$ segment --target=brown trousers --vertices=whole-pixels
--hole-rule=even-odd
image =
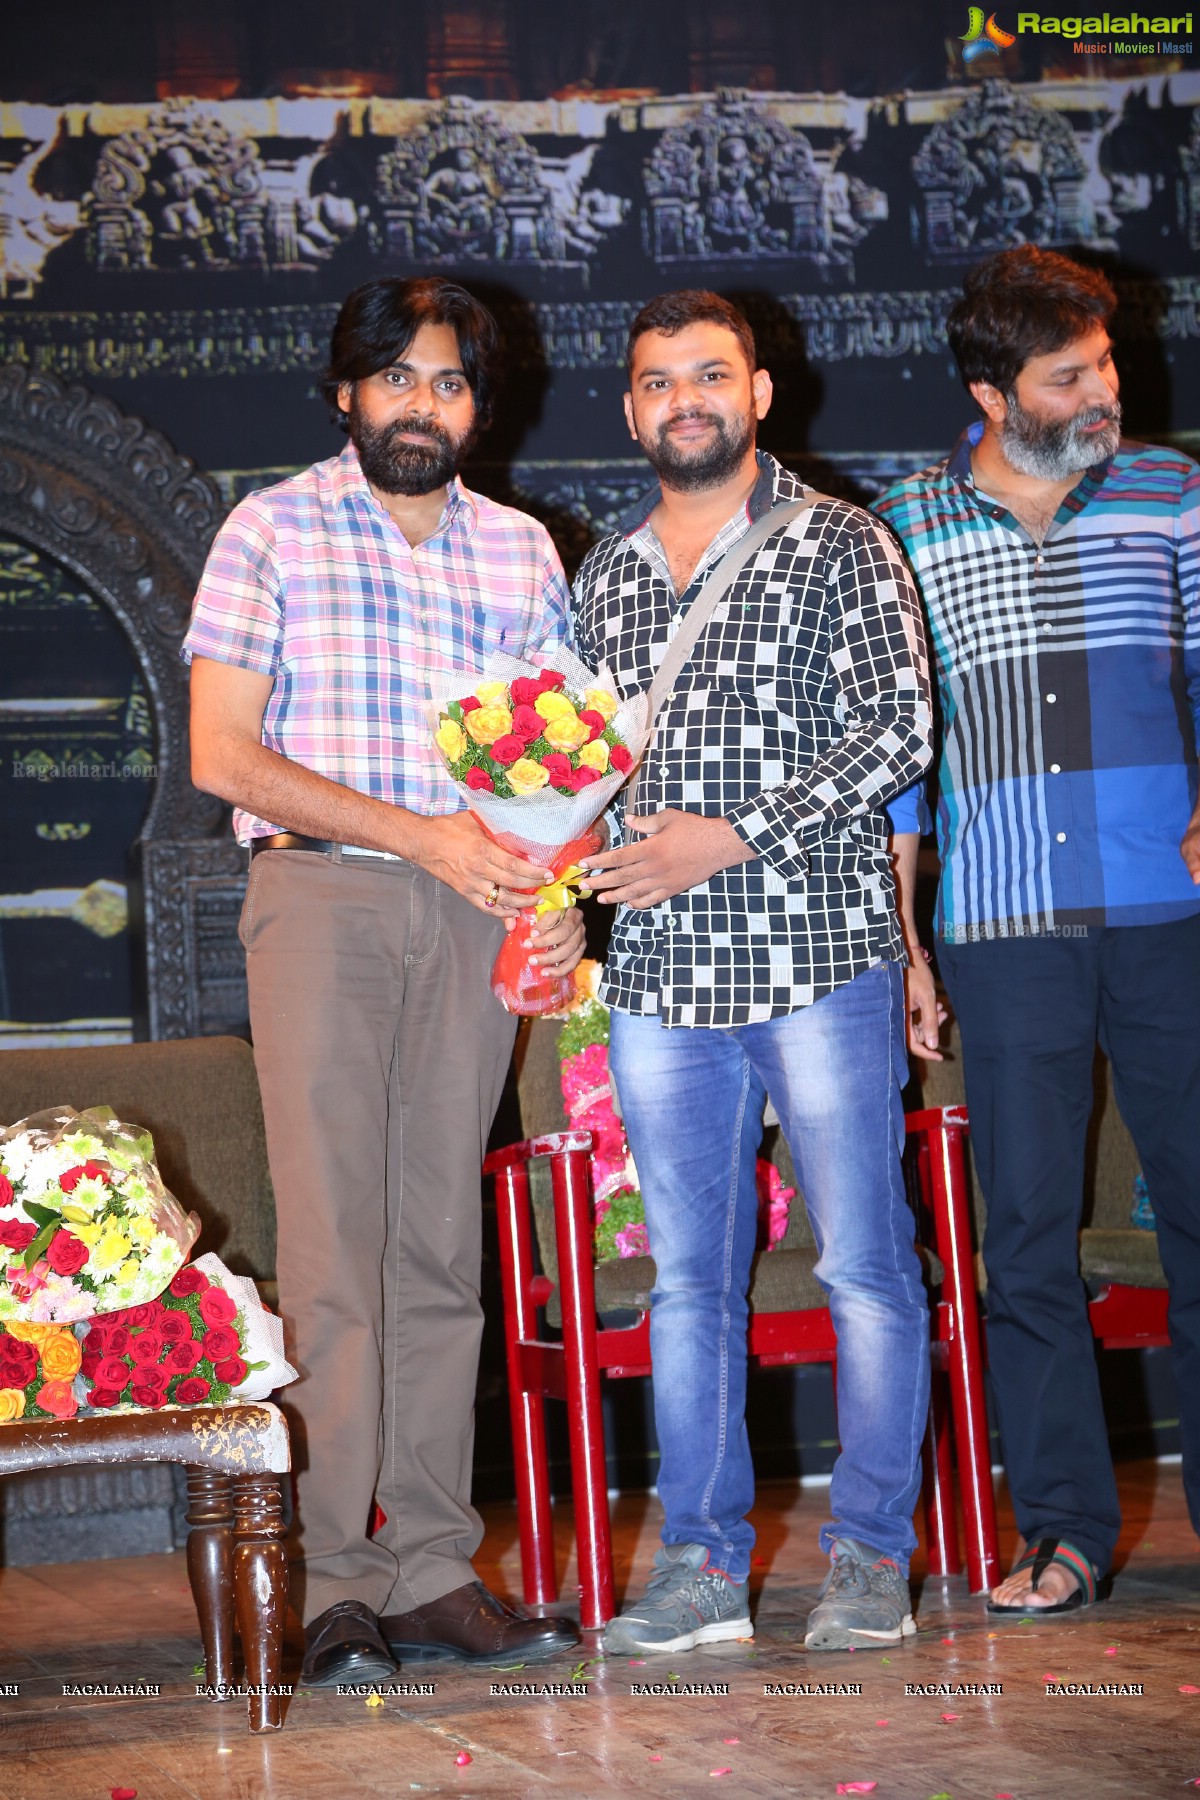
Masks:
[[[490,992],[489,974],[504,931],[445,886],[408,863],[353,859],[282,849],[263,852],[253,860],[240,926],[247,957],[252,1029],[277,1210],[279,1292],[289,1351],[302,1379],[281,1396],[293,1433],[298,1505],[293,1535],[293,1596],[306,1624],[337,1600],[359,1599],[380,1613],[409,1611],[469,1582],[483,1527],[470,1501],[475,1389],[482,1321],[480,1166],[507,1070],[516,1024]],[[388,1522],[368,1536],[376,1499]]]

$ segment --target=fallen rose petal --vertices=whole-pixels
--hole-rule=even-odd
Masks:
[[[710,1770],[710,1777],[714,1778],[724,1776],[732,1773],[732,1769],[728,1767],[722,1767]]]
[[[384,1705],[384,1699],[379,1693],[373,1693],[365,1699],[365,1705],[369,1708],[377,1708]]]
[[[954,1641],[953,1636],[947,1636],[942,1638],[941,1642],[945,1645],[953,1645]]]
[[[456,1755],[455,1760],[456,1765],[460,1767],[470,1765],[473,1761],[472,1755],[465,1751],[461,1751]]]
[[[137,1800],[137,1790],[132,1788],[124,1787],[121,1787],[110,1790],[110,1800]]]
[[[1194,1695],[1200,1693],[1200,1686],[1186,1684],[1179,1687],[1178,1691],[1183,1694]]]
[[[890,1723],[890,1721],[886,1719],[880,1719],[875,1722],[877,1727],[887,1727]]]
[[[1117,1653],[1117,1646],[1110,1646],[1105,1648],[1103,1653],[1107,1656],[1115,1656]]]
[[[737,1737],[726,1737],[721,1741],[726,1745],[738,1745],[741,1740]]]
[[[661,1762],[662,1758],[660,1754],[650,1754],[647,1761],[654,1762]]]
[[[1043,1681],[1047,1683],[1057,1683],[1058,1679],[1054,1673],[1048,1672],[1043,1675]]]
[[[836,1794],[844,1794],[869,1793],[875,1791],[878,1785],[876,1781],[867,1782],[850,1782],[837,1784]]]
[[[942,1722],[954,1722],[960,1719],[961,1715],[950,1713],[944,1713],[940,1715]]]

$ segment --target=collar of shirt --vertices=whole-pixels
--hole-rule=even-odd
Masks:
[[[707,575],[713,563],[781,497],[792,498],[802,491],[800,484],[769,454],[760,450],[755,452],[759,475],[748,499],[715,534],[697,564],[682,600],[690,596]],[[662,498],[662,484],[656,483],[620,520],[619,529],[637,551],[673,589],[673,582],[660,540],[649,523],[650,517]]]
[[[365,506],[378,514],[390,519],[386,509],[373,493],[363,473],[356,448],[348,441],[334,465],[331,476],[331,488],[335,506]],[[455,475],[447,486],[447,500],[436,529],[425,542],[457,527],[470,537],[476,528],[477,518],[475,507],[459,476]]]
[[[975,421],[962,433],[946,463],[946,476],[955,482],[966,497],[994,517],[1010,516],[1002,506],[998,511],[989,501],[985,491],[976,486],[971,463],[971,453],[981,443],[984,431],[984,421]],[[1092,497],[1099,491],[1111,470],[1113,458],[1109,457],[1083,473],[1076,487],[1066,496],[1059,509],[1074,515],[1082,511]]]

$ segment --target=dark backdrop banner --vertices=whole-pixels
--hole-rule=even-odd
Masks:
[[[1119,348],[1130,429],[1189,444],[1200,424],[1200,86],[1190,17],[992,13],[965,4],[818,0],[368,0],[155,0],[63,0],[7,19],[0,79],[0,356],[112,397],[213,473],[227,502],[340,446],[314,390],[339,299],[372,276],[438,270],[461,277],[493,304],[504,326],[506,384],[495,428],[480,442],[469,480],[544,517],[570,566],[645,483],[620,412],[624,332],[640,301],[671,286],[709,285],[745,303],[777,387],[764,442],[823,485],[861,498],[948,446],[970,413],[947,355],[941,322],[968,263],[991,249],[1027,240],[1074,249],[1109,266],[1123,293]],[[144,694],[120,628],[72,574],[18,542],[0,544],[0,800],[6,821],[0,903],[0,1042],[123,1035],[131,1013],[121,925],[126,852],[144,811],[152,762]]]

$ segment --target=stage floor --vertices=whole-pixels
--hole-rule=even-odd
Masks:
[[[917,1639],[884,1659],[874,1652],[806,1657],[802,1624],[824,1570],[815,1542],[828,1490],[773,1486],[760,1490],[757,1638],[645,1664],[601,1660],[593,1637],[575,1657],[522,1670],[488,1671],[409,1665],[399,1679],[435,1688],[368,1706],[363,1698],[297,1691],[280,1734],[249,1738],[242,1702],[215,1705],[194,1696],[200,1650],[183,1555],[0,1570],[0,1687],[20,1686],[0,1699],[0,1800],[108,1800],[115,1789],[145,1800],[336,1800],[416,1794],[521,1797],[647,1796],[649,1800],[689,1800],[705,1792],[740,1798],[873,1792],[883,1800],[1154,1800],[1200,1787],[1200,1556],[1185,1510],[1178,1462],[1125,1464],[1119,1472],[1125,1523],[1114,1599],[1090,1611],[1040,1623],[989,1619],[962,1581],[923,1583]],[[618,1588],[639,1587],[657,1543],[659,1510],[653,1497],[627,1497],[615,1505]],[[501,1593],[520,1598],[514,1511],[491,1507],[479,1571]],[[158,1697],[63,1696],[63,1683],[162,1684]],[[491,1693],[492,1686],[568,1684],[573,1675],[587,1690],[565,1697]],[[564,1594],[574,1591],[569,1510],[558,1508]],[[787,1695],[766,1688],[802,1684],[861,1685],[861,1693]],[[637,1683],[699,1684],[706,1694],[635,1695]],[[1046,1695],[1047,1680],[1141,1691]],[[996,1687],[1002,1692],[906,1694],[906,1687]],[[1013,1548],[1012,1520],[1002,1515],[1004,1556]],[[294,1630],[286,1678],[294,1675],[300,1634]]]

